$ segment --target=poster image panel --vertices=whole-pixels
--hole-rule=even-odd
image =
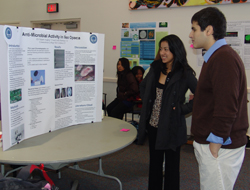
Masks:
[[[231,4],[246,3],[250,2],[250,0],[227,0],[229,1],[221,0],[177,0],[179,1],[173,0],[129,0],[129,10],[146,9],[164,8],[177,7],[198,6],[206,5],[210,5],[217,4],[215,5],[227,4]]]
[[[64,68],[65,66],[65,50],[63,49],[55,49],[54,52],[54,68]]]
[[[133,58],[129,58],[128,60],[129,60],[131,70],[134,66],[139,66],[139,59]]]
[[[67,87],[67,97],[68,97],[72,96],[73,92],[72,94],[72,87]]]
[[[60,97],[60,89],[55,89],[55,99],[59,99]]]
[[[31,86],[34,86],[45,85],[45,70],[32,70],[31,73]]]
[[[94,81],[95,79],[95,65],[75,65],[75,81]]]
[[[245,45],[246,44],[250,44],[250,34],[246,34],[244,40]]]
[[[18,143],[22,140],[23,140],[24,136],[24,126],[23,124],[15,128],[11,129],[11,144],[14,145]]]
[[[18,89],[10,91],[10,104],[12,104],[18,102],[22,100],[22,89]]]

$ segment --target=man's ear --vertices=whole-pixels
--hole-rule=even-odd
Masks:
[[[213,35],[214,31],[213,30],[213,26],[209,25],[206,27],[206,32],[207,36]]]

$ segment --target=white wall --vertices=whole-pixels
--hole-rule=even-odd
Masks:
[[[169,22],[170,29],[171,33],[178,35],[182,39],[187,51],[189,64],[193,67],[196,72],[198,78],[200,71],[200,67],[197,66],[197,62],[195,54],[191,48],[189,47],[191,43],[188,36],[190,31],[191,25],[190,20],[193,14],[206,6],[185,7],[164,9],[136,10],[130,11],[128,8],[128,4],[129,0],[76,0],[62,0],[58,1],[59,5],[59,13],[46,13],[46,3],[54,3],[57,1],[47,0],[40,1],[36,0],[1,0],[0,13],[0,23],[19,23],[19,26],[23,26],[32,27],[31,21],[53,20],[62,19],[81,18],[81,31],[88,32],[105,33],[104,74],[104,92],[107,93],[107,104],[115,98],[115,91],[116,83],[111,81],[116,81],[116,62],[120,55],[120,27],[122,22],[138,22],[161,21],[165,21]],[[250,3],[244,3],[246,4],[222,5],[214,5],[217,7],[224,13],[228,21],[243,20],[250,20]],[[248,82],[248,86],[250,86],[250,70],[247,70]],[[117,46],[117,50],[112,50],[113,45]]]

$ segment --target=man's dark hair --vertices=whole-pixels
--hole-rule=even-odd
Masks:
[[[196,22],[197,22],[201,29],[201,31],[204,31],[207,27],[207,26],[211,25],[213,28],[214,33],[213,34],[215,40],[218,40],[224,38],[226,34],[226,23],[227,25],[226,19],[224,15],[218,8],[214,7],[207,7],[209,8],[205,8],[194,14],[191,20],[191,23]]]

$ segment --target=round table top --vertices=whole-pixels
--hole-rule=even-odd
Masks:
[[[137,132],[134,126],[125,121],[109,117],[104,117],[104,119],[100,122],[85,124],[81,124],[68,127],[27,139],[5,151],[0,150],[0,163],[7,164],[23,165],[34,164],[36,165],[41,163],[46,164],[58,165],[82,161],[104,156],[120,150],[133,142],[136,138]],[[124,128],[130,130],[127,132],[119,131]]]

